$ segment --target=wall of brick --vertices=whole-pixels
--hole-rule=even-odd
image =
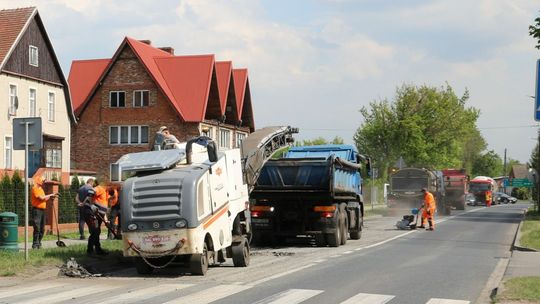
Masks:
[[[126,44],[116,61],[98,89],[78,119],[78,126],[72,126],[71,155],[72,169],[95,171],[99,181],[109,181],[109,166],[126,153],[149,151],[152,146],[155,132],[164,124],[181,141],[186,141],[192,137],[200,135],[199,123],[188,123],[184,122],[158,87],[130,47]],[[121,125],[145,125],[149,127],[149,143],[138,145],[109,145],[109,127]],[[149,90],[149,107],[137,108],[133,107],[133,90]],[[126,108],[110,108],[109,103],[109,91],[125,91]],[[238,127],[231,125],[218,124],[219,117],[211,117],[215,120],[205,120],[205,123],[217,126],[229,128],[232,132],[231,136],[235,141],[234,130],[249,132],[249,127]]]

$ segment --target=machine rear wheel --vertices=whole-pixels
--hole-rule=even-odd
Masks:
[[[193,254],[190,258],[190,272],[194,275],[205,275],[208,269],[209,262],[208,259],[208,248],[206,243],[205,241],[203,248],[203,253],[199,254]]]
[[[346,213],[345,212],[341,212],[342,218],[341,232],[341,241],[340,245],[344,245],[347,243],[348,235],[348,218]]]
[[[250,259],[250,248],[248,243],[245,238],[237,245],[232,245],[232,253],[233,263],[235,267],[245,267],[249,265]]]
[[[335,231],[332,233],[326,234],[326,240],[329,246],[332,247],[338,247],[341,243],[341,238],[342,234],[341,231],[342,223],[342,219],[341,212],[337,211],[339,212],[336,212],[336,219],[337,221]]]

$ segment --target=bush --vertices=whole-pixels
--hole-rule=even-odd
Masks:
[[[513,188],[511,194],[511,196],[513,196],[521,200],[527,200],[531,198],[530,196],[530,192],[528,188],[520,187],[522,188]]]

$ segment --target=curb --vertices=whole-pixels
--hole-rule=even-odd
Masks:
[[[522,246],[520,240],[522,235],[521,228],[523,224],[523,220],[527,211],[528,210],[524,209],[522,219],[519,224],[517,232],[514,238],[514,240],[511,251],[517,250],[516,251],[534,252],[538,252],[539,251],[535,249]]]

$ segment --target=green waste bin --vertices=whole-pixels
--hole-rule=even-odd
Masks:
[[[17,214],[10,212],[0,213],[0,250],[18,250],[18,218]]]

